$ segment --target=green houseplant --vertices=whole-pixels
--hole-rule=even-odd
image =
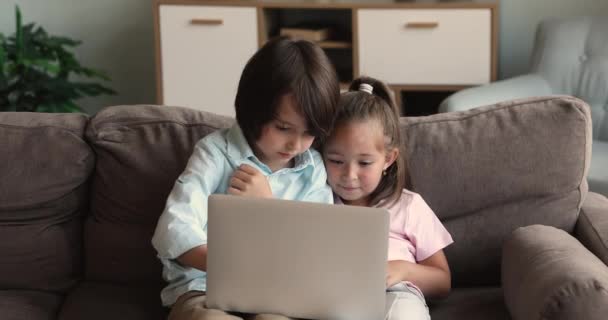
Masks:
[[[79,98],[107,94],[115,94],[113,90],[101,84],[81,81],[72,81],[71,77],[76,76],[80,79],[88,78],[109,81],[108,77],[100,71],[82,66],[68,49],[78,46],[81,42],[64,37],[51,36],[41,27],[34,24],[22,25],[21,14],[19,7],[15,7],[16,30],[14,35],[8,37],[0,33],[0,111],[55,112],[82,112],[81,108],[73,101]]]

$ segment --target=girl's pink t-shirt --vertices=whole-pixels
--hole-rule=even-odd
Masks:
[[[397,260],[403,260],[415,263],[426,259],[451,244],[453,240],[451,236],[429,206],[425,202],[420,195],[414,192],[404,189],[399,200],[389,206],[379,206],[388,210],[390,215],[390,220],[388,246],[388,261]],[[335,204],[342,204],[342,201],[336,195],[335,200]]]

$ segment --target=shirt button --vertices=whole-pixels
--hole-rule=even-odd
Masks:
[[[579,57],[580,62],[584,62],[588,59],[587,55],[584,54],[580,56]]]

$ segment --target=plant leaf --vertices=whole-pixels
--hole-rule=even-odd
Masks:
[[[4,71],[4,65],[7,58],[7,55],[5,47],[6,45],[6,40],[3,34],[1,32],[0,35],[0,75],[2,75],[3,77]]]
[[[60,36],[49,35],[42,26],[38,26],[33,23],[23,25],[20,9],[15,6],[16,26],[15,34],[8,37],[0,36],[0,110],[6,110],[12,108],[18,111],[60,112],[82,112],[82,108],[73,102],[77,99],[89,96],[96,96],[104,94],[115,94],[116,92],[103,84],[86,81],[91,79],[109,81],[110,79],[104,72],[81,65],[71,50],[80,44],[80,41]],[[71,80],[72,76],[77,76],[78,81]]]
[[[38,59],[32,60],[27,59],[23,60],[23,65],[27,67],[37,67],[41,69],[45,72],[49,73],[53,75],[57,75],[60,71],[60,67],[56,62],[43,59]]]
[[[15,7],[16,23],[16,36],[17,56],[17,60],[19,63],[23,56],[24,47],[23,46],[23,39],[22,20],[21,13],[18,5]]]

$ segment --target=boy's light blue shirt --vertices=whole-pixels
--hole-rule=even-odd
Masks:
[[[326,172],[320,155],[317,151],[310,149],[295,157],[294,168],[286,168],[273,172],[254,155],[239,126],[235,124],[232,128],[217,131],[208,135],[197,143],[185,169],[176,182],[169,196],[163,213],[159,219],[152,242],[163,265],[163,277],[170,284],[161,291],[162,305],[169,306],[174,304],[178,297],[191,290],[206,291],[206,273],[197,269],[183,266],[177,262],[176,258],[193,248],[207,243],[207,199],[210,194],[226,192],[232,173],[242,164],[249,164],[261,171],[267,177],[273,194],[275,198],[326,203],[333,203],[332,191],[326,182]]]

